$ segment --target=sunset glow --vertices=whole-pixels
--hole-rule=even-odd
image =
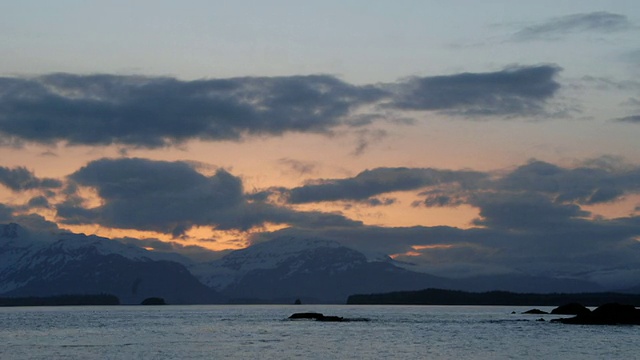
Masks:
[[[37,14],[20,1],[4,6],[0,18],[6,37],[0,41],[0,152],[0,223],[17,222],[37,232],[72,232],[109,238],[160,252],[202,253],[209,257],[281,236],[330,239],[367,253],[383,254],[425,272],[465,274],[514,272],[535,275],[545,273],[596,281],[605,277],[617,286],[630,285],[629,269],[640,272],[640,109],[640,9],[635,2],[545,1],[529,4],[501,1],[489,3],[392,2],[315,3],[283,2],[221,5],[218,1],[159,5],[151,1],[136,2],[117,12],[107,2],[83,6],[65,1],[63,5],[40,3]]]

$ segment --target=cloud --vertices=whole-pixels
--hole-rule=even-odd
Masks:
[[[640,82],[633,79],[622,80],[618,80],[606,77],[583,76],[580,80],[590,86],[594,86],[596,89],[604,91],[616,90],[623,91],[629,90],[632,91],[640,91]]]
[[[33,214],[15,215],[11,221],[18,223],[28,229],[30,233],[35,234],[40,234],[47,235],[56,234],[67,230],[65,230],[60,228],[57,223],[48,220],[41,215],[31,213]]]
[[[425,187],[439,185],[445,183],[455,183],[462,182],[471,184],[481,180],[485,175],[471,171],[456,171],[432,169],[428,168],[423,169],[417,168],[377,168],[364,171],[352,178],[342,179],[325,179],[317,180],[306,185],[288,190],[281,190],[289,203],[296,204],[327,201],[337,201],[350,200],[363,201],[377,195],[397,191],[404,191],[420,189]]]
[[[282,193],[288,195],[291,203],[330,201],[355,201],[366,203],[378,202],[381,195],[396,191],[416,191],[423,200],[414,202],[414,206],[436,207],[466,205],[477,208],[479,217],[473,221],[474,228],[463,229],[446,226],[398,228],[371,226],[317,228],[312,231],[294,228],[256,235],[254,241],[282,235],[293,236],[318,236],[336,240],[367,253],[392,254],[409,268],[445,276],[469,277],[479,274],[521,274],[592,280],[610,286],[627,286],[636,284],[630,281],[629,271],[640,272],[640,245],[636,240],[640,235],[640,217],[607,219],[594,216],[582,206],[616,201],[627,195],[640,193],[640,169],[611,156],[586,161],[574,167],[564,167],[536,160],[507,171],[485,173],[414,168],[380,168],[366,171],[347,179],[320,179]]]
[[[125,159],[104,159],[93,161],[69,176],[69,180],[81,187],[89,187],[95,189],[102,203],[96,207],[87,207],[77,194],[71,194],[66,201],[56,206],[58,216],[65,224],[99,224],[107,227],[155,231],[180,236],[193,226],[211,226],[221,230],[245,230],[262,225],[266,222],[295,225],[304,228],[323,226],[348,226],[360,223],[345,218],[341,215],[318,212],[298,212],[259,201],[255,198],[245,196],[241,179],[220,168],[211,176],[206,176],[198,172],[193,163],[157,161],[137,158]]]
[[[541,201],[543,197],[554,203],[569,205],[591,205],[614,202],[629,194],[640,194],[640,168],[623,164],[619,159],[607,157],[585,161],[582,165],[572,168],[565,168],[546,162],[533,160],[510,171],[499,175],[488,173],[484,174],[485,180],[480,182],[462,182],[455,186],[439,185],[417,194],[424,197],[423,201],[414,202],[414,206],[423,205],[429,207],[455,206],[466,204],[482,208],[483,203],[492,205],[484,200],[484,196],[498,200],[503,196],[507,199],[515,199],[526,200],[521,196],[530,196],[529,200]],[[541,208],[548,206],[543,203],[538,203]],[[550,212],[561,209],[549,208]]]
[[[640,191],[640,168],[625,168],[617,169],[607,158],[600,161],[592,161],[582,166],[570,169],[563,168],[552,164],[540,161],[533,161],[514,170],[495,183],[495,188],[504,190],[520,192],[542,193],[552,197],[557,202],[576,202],[580,204],[595,204],[613,201],[627,193],[635,193]]]
[[[485,215],[495,215],[495,205],[518,208],[518,213],[530,213],[536,209],[541,209],[540,219],[546,216],[544,212],[558,216],[569,213],[579,217],[588,215],[574,206],[592,205],[615,202],[627,195],[640,193],[640,167],[626,164],[618,158],[607,156],[586,161],[575,167],[564,167],[541,161],[533,160],[514,169],[499,173],[464,170],[457,171],[428,168],[377,168],[364,171],[353,177],[337,179],[321,179],[309,180],[305,185],[292,188],[273,188],[250,195],[257,200],[265,201],[275,194],[283,203],[298,204],[338,201],[346,202],[353,201],[374,206],[393,204],[393,200],[381,200],[380,195],[401,191],[420,191],[416,194],[423,200],[413,201],[412,206],[441,207],[453,207],[463,205],[470,205],[485,211]],[[516,216],[508,211],[504,215]]]
[[[411,204],[415,207],[423,205],[427,207],[455,207],[466,203],[467,201],[465,198],[467,194],[462,194],[458,191],[449,189],[434,189],[425,191],[418,194],[425,197],[423,201],[416,201]]]
[[[618,122],[633,123],[640,123],[640,115],[631,115],[633,116],[629,116],[615,119],[614,121]]]
[[[278,160],[279,164],[283,165],[289,169],[289,171],[301,176],[311,174],[316,171],[317,164],[312,162],[304,161],[288,158],[282,158]]]
[[[185,245],[175,241],[164,241],[153,238],[148,238],[140,239],[127,237],[125,238],[119,238],[111,239],[126,244],[128,244],[140,247],[160,253],[174,253],[184,256],[185,258],[178,257],[174,258],[167,256],[167,260],[171,260],[189,263],[191,261],[184,259],[186,258],[196,262],[206,262],[218,259],[229,252],[227,251],[215,251],[196,245]]]
[[[44,196],[37,196],[30,199],[27,204],[27,207],[31,209],[36,208],[49,208],[50,206],[49,200]]]
[[[389,106],[406,110],[434,110],[450,112],[469,116],[510,115],[524,115],[541,113],[544,108],[545,102],[554,96],[561,85],[553,79],[561,69],[555,65],[541,65],[526,67],[514,67],[495,72],[485,73],[464,73],[446,76],[420,77],[411,78],[395,87],[395,97]]]
[[[474,224],[496,229],[502,228],[512,230],[512,229],[543,230],[551,228],[565,226],[569,220],[588,216],[590,213],[582,210],[578,205],[552,202],[548,197],[536,193],[514,194],[506,192],[498,193],[484,193],[474,197],[472,204],[480,209],[481,219],[476,220]]]
[[[377,143],[379,142],[387,136],[387,132],[383,130],[360,129],[356,131],[357,138],[357,142],[356,147],[353,152],[353,155],[357,156],[362,155],[372,142]]]
[[[0,203],[0,223],[7,223],[12,221],[13,217],[13,208],[10,206]]]
[[[28,229],[30,234],[40,235],[44,235],[44,238],[48,238],[48,235],[56,234],[62,231],[57,224],[44,218],[42,215],[30,213],[31,214],[19,214],[15,215],[15,213],[19,212],[23,209],[0,203],[0,224],[13,223],[17,223]]]
[[[93,224],[115,228],[158,231],[178,237],[194,226],[209,226],[221,230],[252,230],[252,244],[275,236],[318,237],[332,239],[367,253],[392,255],[411,269],[447,276],[473,276],[479,274],[522,274],[587,279],[615,285],[631,285],[629,273],[640,272],[640,216],[614,218],[594,217],[584,206],[616,201],[625,196],[640,193],[640,169],[611,156],[585,161],[571,168],[535,160],[512,169],[495,172],[458,171],[426,168],[375,168],[345,179],[319,179],[292,189],[271,189],[271,193],[245,194],[241,179],[223,169],[207,167],[197,163],[157,161],[145,159],[102,159],[91,162],[68,177],[69,186],[57,194],[66,200],[54,205],[59,219],[68,224]],[[384,195],[399,191],[414,191],[420,200],[414,206],[471,206],[477,209],[479,216],[468,229],[445,226],[384,227],[367,225],[347,218],[343,214],[318,211],[297,211],[285,206],[272,203],[267,195],[275,193],[294,204],[334,201],[355,202],[372,206],[390,205],[395,201]],[[188,256],[213,256],[195,248],[182,248],[179,243],[165,245],[150,238],[131,241],[166,251],[177,251]],[[29,221],[43,229],[55,230],[50,223],[38,215],[13,216],[13,207],[1,206],[0,219]],[[259,232],[267,224],[284,224],[287,228],[273,232]],[[97,199],[82,198],[86,187],[94,189]],[[33,206],[46,205],[45,198],[34,198]],[[206,168],[207,175],[198,171]]]
[[[58,180],[50,178],[45,178],[41,179],[36,177],[32,172],[23,167],[8,168],[0,166],[0,183],[15,192],[36,189],[53,189],[62,187],[62,182]]]
[[[390,198],[369,198],[371,199],[367,199],[364,203],[369,206],[375,207],[376,206],[384,206],[391,205],[395,203],[396,203],[396,199]]]
[[[53,144],[60,142],[70,145],[116,145],[151,148],[174,146],[193,139],[208,141],[241,140],[249,136],[277,136],[291,132],[328,134],[340,127],[363,128],[383,119],[393,122],[411,123],[400,112],[404,110],[447,111],[470,115],[495,115],[502,116],[525,115],[542,111],[546,101],[553,96],[560,85],[553,79],[560,69],[551,65],[514,67],[490,73],[466,73],[443,76],[418,77],[387,84],[353,85],[328,75],[265,77],[249,77],[184,81],[167,77],[55,74],[32,77],[0,77],[0,146],[18,146],[26,142]],[[361,132],[356,151],[362,151],[371,140],[379,139],[382,133],[373,131]]]
[[[552,204],[540,198],[520,198],[507,210],[517,212],[526,211],[518,215],[501,212],[488,216],[487,228],[462,229],[445,226],[386,227],[370,226],[308,230],[292,228],[254,235],[253,243],[278,236],[309,237],[320,237],[334,240],[368,254],[393,254],[396,260],[403,261],[406,268],[443,276],[468,277],[486,274],[510,274],[591,280],[612,288],[637,285],[637,278],[628,279],[629,271],[640,271],[640,244],[633,238],[640,235],[640,217],[592,220],[581,218],[581,212],[574,207]],[[532,205],[536,210],[529,215],[537,215],[547,209],[560,216],[555,219],[550,215],[544,218],[545,224],[525,219],[526,212],[530,210]],[[494,210],[497,202],[486,206]]]
[[[621,58],[625,61],[634,64],[634,65],[640,63],[640,49],[635,49],[637,50],[630,51],[622,55]]]
[[[588,13],[574,14],[551,19],[542,23],[524,28],[513,35],[513,39],[517,41],[544,40],[555,39],[571,33],[586,32],[609,33],[619,31],[627,30],[633,27],[631,23],[625,15],[622,15],[601,11]]]
[[[385,95],[383,91],[371,86],[354,86],[327,75],[276,77],[253,77],[188,81],[166,78],[133,76],[53,74],[31,78],[0,78],[0,131],[7,137],[42,143],[66,142],[72,145],[99,145],[120,144],[153,148],[171,145],[191,139],[216,140],[237,140],[247,135],[280,135],[287,132],[327,132],[342,123],[342,119],[356,106],[373,102]]]

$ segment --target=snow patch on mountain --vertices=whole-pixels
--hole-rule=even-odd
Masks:
[[[57,274],[57,270],[67,263],[80,260],[91,255],[110,255],[115,254],[134,261],[144,262],[162,260],[174,260],[180,256],[176,254],[156,253],[136,246],[123,244],[117,241],[93,235],[89,236],[82,234],[66,233],[52,234],[32,233],[14,222],[10,224],[0,225],[0,293],[4,293],[25,285],[34,279],[34,276],[19,276],[15,274],[37,274],[37,278],[46,279]]]
[[[244,249],[234,251],[216,261],[194,265],[190,269],[195,276],[208,286],[220,291],[239,281],[247,274],[253,271],[275,269],[286,265],[287,272],[284,276],[291,275],[298,272],[303,273],[331,268],[332,271],[345,271],[352,267],[370,260],[361,253],[347,247],[336,241],[319,238],[280,237],[264,242],[258,243]],[[376,255],[373,261],[388,260],[388,257]],[[332,254],[328,257],[322,256],[326,254]]]

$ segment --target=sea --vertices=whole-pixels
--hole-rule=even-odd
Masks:
[[[593,359],[640,359],[639,326],[598,326],[568,325],[550,322],[556,315],[526,315],[521,313],[532,307],[500,306],[302,305],[100,306],[22,307],[0,307],[0,359],[324,359]],[[348,318],[366,318],[370,321],[336,322],[321,322],[310,320],[287,320],[290,315],[298,312],[315,312]],[[550,307],[537,307],[550,312]]]

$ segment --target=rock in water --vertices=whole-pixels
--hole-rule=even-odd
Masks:
[[[536,314],[540,315],[544,314],[548,314],[548,312],[540,310],[541,309],[533,309],[523,312],[523,314]]]
[[[166,303],[164,299],[163,298],[155,297],[145,298],[141,303],[141,305],[166,305]]]
[[[308,312],[306,313],[295,313],[290,316],[289,315],[289,319],[311,319],[316,320],[324,317],[324,315],[320,313]]]
[[[584,306],[578,303],[570,303],[558,307],[552,310],[550,314],[565,315],[583,315],[587,314],[591,312],[591,310]]]
[[[305,319],[309,319],[322,322],[364,322],[371,321],[367,318],[346,318],[338,316],[326,316],[320,313],[309,312],[305,313],[295,313],[288,317],[292,320]]]
[[[633,305],[620,304],[616,303],[609,303],[601,306],[591,312],[576,316],[572,318],[558,319],[554,319],[553,321],[569,324],[594,325],[640,325],[640,310],[636,309]]]

